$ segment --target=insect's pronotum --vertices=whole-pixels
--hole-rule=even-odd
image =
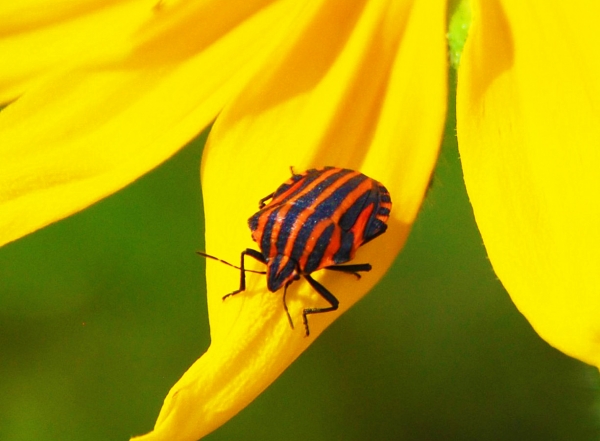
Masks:
[[[245,269],[245,256],[249,256],[266,265],[266,272],[258,272],[267,275],[267,288],[273,293],[284,287],[283,304],[292,328],[293,324],[285,302],[286,291],[289,284],[303,277],[330,305],[303,309],[303,320],[307,337],[309,332],[307,315],[335,311],[340,302],[327,288],[310,276],[312,272],[322,269],[351,273],[360,278],[360,272],[371,271],[371,265],[367,263],[360,264],[340,265],[352,260],[357,249],[385,232],[392,204],[389,193],[383,185],[357,171],[333,167],[319,169],[311,169],[300,174],[295,173],[275,191],[259,201],[259,210],[248,221],[254,241],[259,245],[260,251],[249,248],[241,252],[241,262],[239,267],[201,252],[203,256],[219,260],[240,270],[241,279],[239,288],[223,297],[223,299],[245,291],[245,271],[257,272]]]

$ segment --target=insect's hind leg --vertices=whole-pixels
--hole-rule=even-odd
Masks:
[[[334,265],[326,267],[324,269],[347,273],[355,275],[358,279],[362,278],[359,272],[367,272],[371,270],[372,266],[366,262],[365,264],[361,264],[339,265]]]
[[[307,308],[303,310],[303,321],[307,337],[310,333],[309,329],[307,316],[310,314],[315,314],[328,312],[337,310],[339,305],[338,299],[329,291],[325,287],[315,280],[308,274],[304,274],[303,276],[309,283],[323,298],[329,302],[331,306],[322,308]]]
[[[246,271],[251,271],[245,269],[245,256],[249,256],[264,264],[268,263],[263,255],[263,254],[253,249],[249,248],[241,252],[240,275],[240,285],[238,289],[224,296],[223,299],[224,300],[229,297],[237,294],[246,290],[246,282],[245,275]]]
[[[263,209],[266,205],[266,201],[267,201],[273,197],[274,193],[270,193],[270,194],[264,197],[259,200],[259,209]]]

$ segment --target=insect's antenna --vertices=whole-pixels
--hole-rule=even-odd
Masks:
[[[216,257],[208,254],[201,251],[196,251],[197,254],[203,257],[215,260],[237,269],[241,270],[243,269],[238,266],[234,265],[226,261]],[[244,268],[244,271],[249,272],[260,274],[266,274],[266,271],[262,271],[252,270]]]

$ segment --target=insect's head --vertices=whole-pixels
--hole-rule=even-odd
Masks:
[[[278,290],[288,282],[298,279],[299,276],[297,270],[298,265],[296,261],[288,256],[279,254],[273,258],[268,260],[267,267],[267,284],[268,288],[271,292],[275,292]]]

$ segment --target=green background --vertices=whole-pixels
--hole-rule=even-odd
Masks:
[[[445,143],[432,185],[405,249],[380,285],[333,325],[262,396],[206,440],[490,440],[600,440],[598,370],[560,354],[539,338],[516,309],[493,272],[480,239],[463,185],[454,131],[454,115],[450,115]],[[205,294],[204,261],[193,253],[203,247],[202,200],[197,176],[205,133],[169,161],[115,195],[78,214],[0,249],[0,440],[77,441],[120,440],[151,430],[165,395],[178,378],[210,344]],[[232,287],[238,276],[232,272]],[[344,293],[336,293],[343,303]]]

